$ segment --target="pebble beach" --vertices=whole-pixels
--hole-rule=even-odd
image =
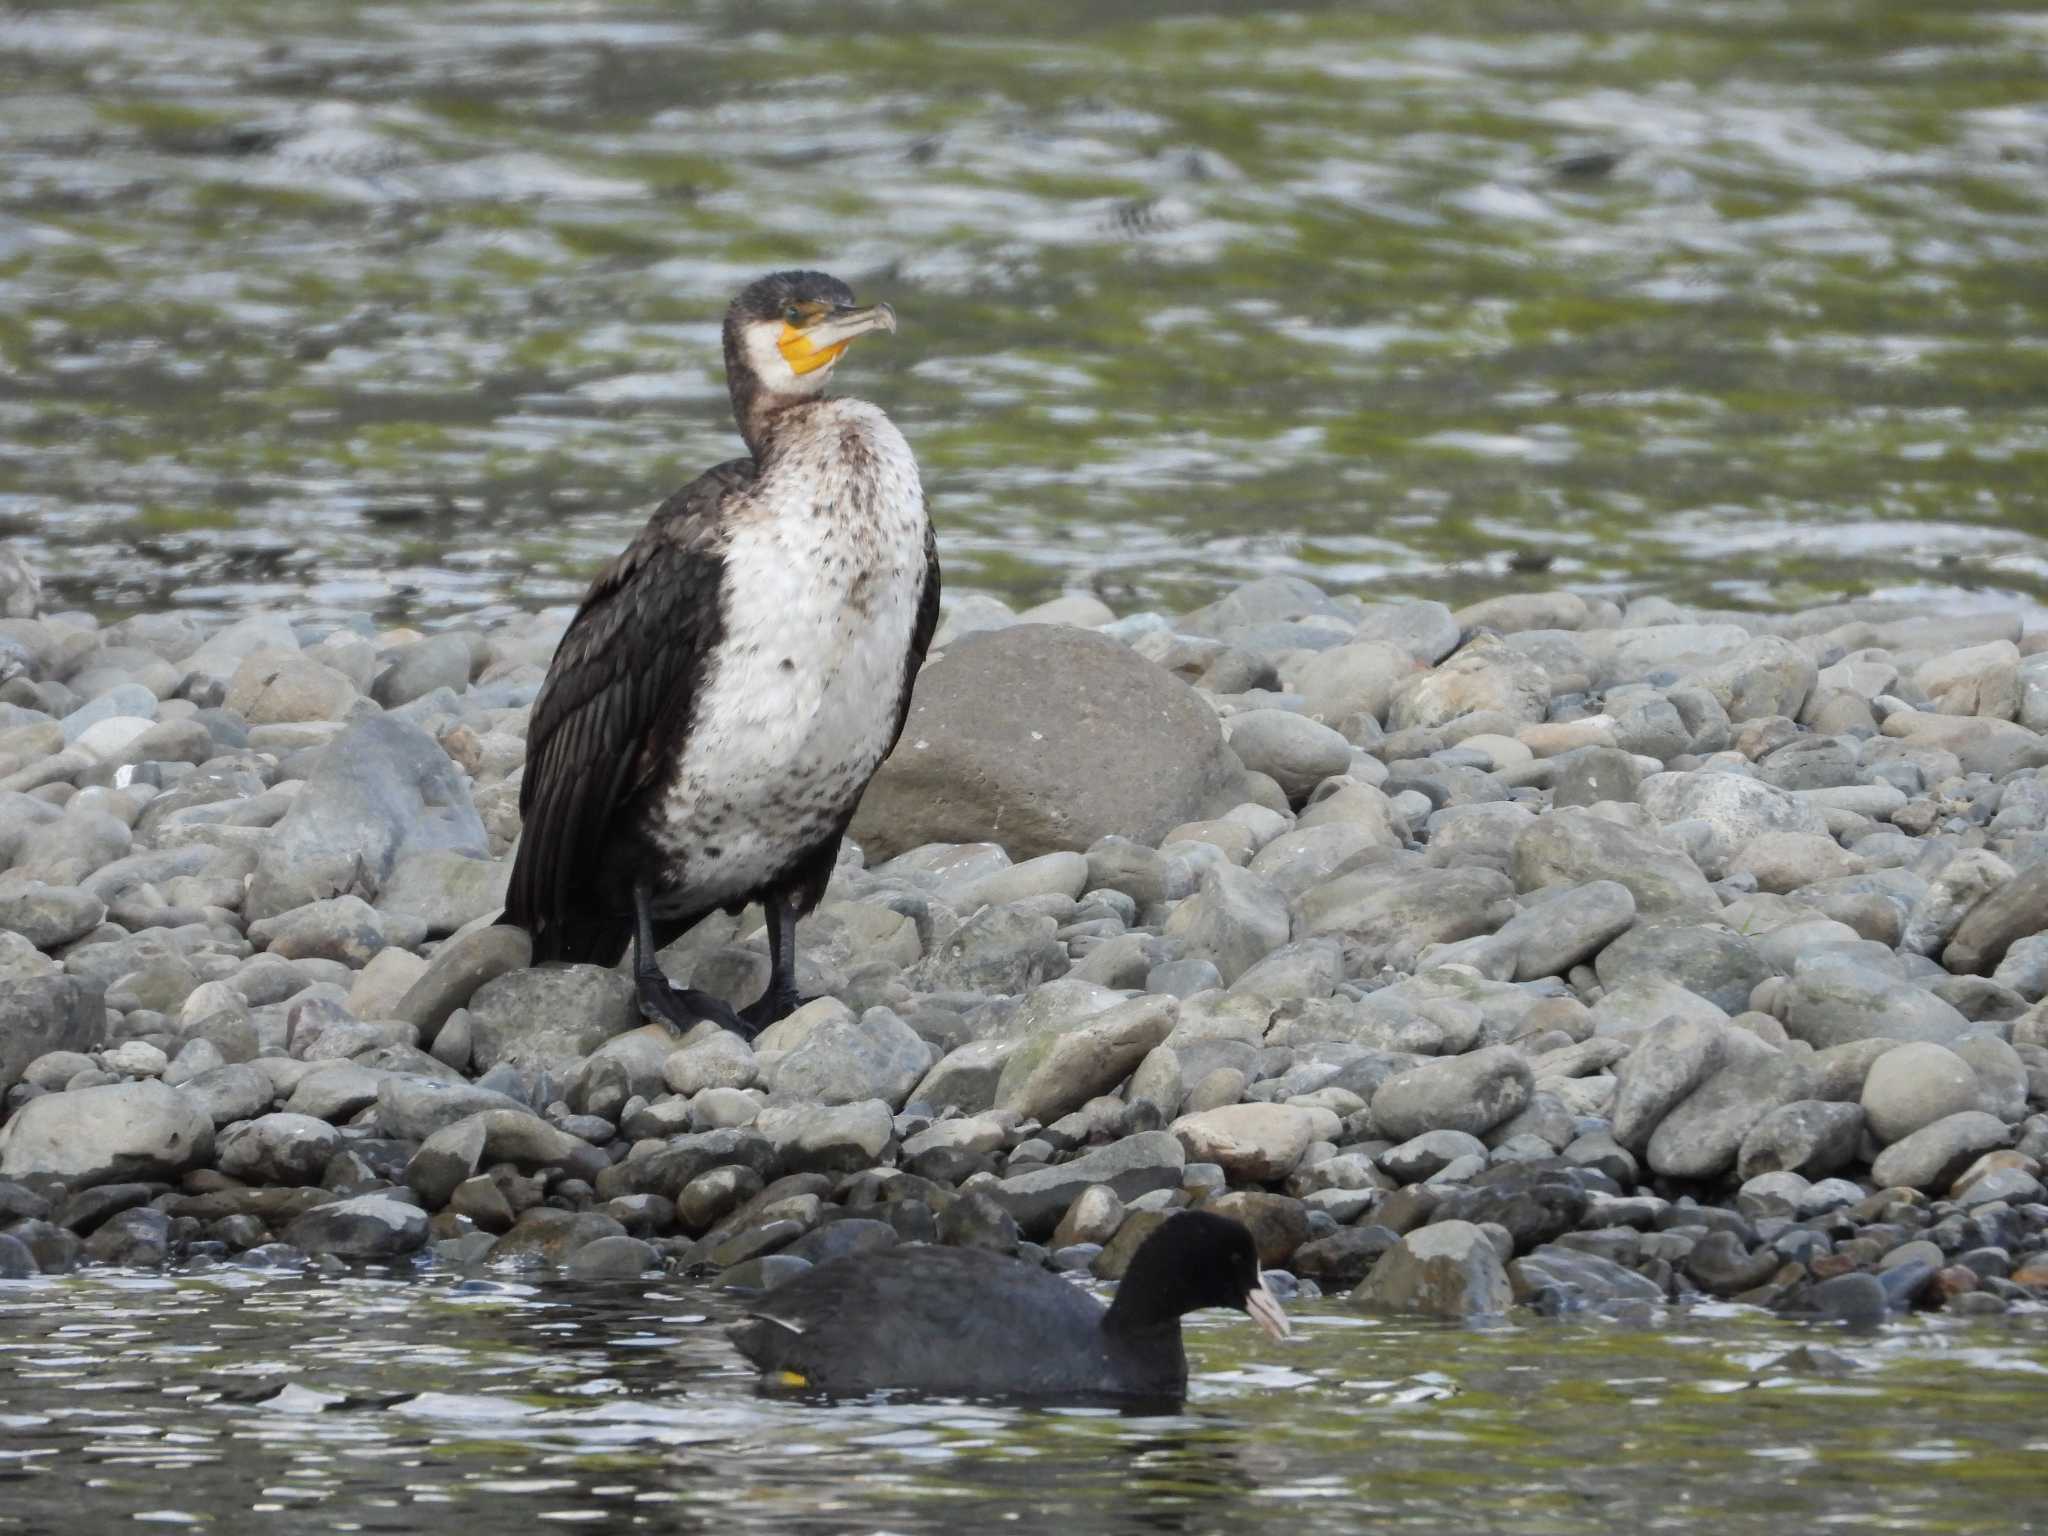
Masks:
[[[1527,1309],[1655,1318],[1707,1299],[1864,1324],[1926,1308],[1973,1316],[2048,1305],[2048,630],[2030,615],[1862,601],[1795,613],[1725,612],[1544,590],[1452,609],[1264,577],[1191,614],[1123,614],[1080,594],[1020,613],[971,595],[947,612],[897,751],[870,789],[824,903],[798,930],[804,1007],[748,1042],[707,1025],[684,1037],[641,1021],[625,971],[531,966],[525,934],[495,923],[516,838],[526,716],[567,613],[424,634],[325,609],[204,622],[41,612],[33,576],[16,566],[0,587],[0,1278],[88,1267],[530,1271],[761,1289],[830,1257],[908,1241],[980,1245],[1109,1280],[1171,1211],[1196,1205],[1244,1220],[1280,1289],[1450,1319]],[[662,954],[674,980],[746,1003],[767,979],[766,934],[757,911],[711,918]]]

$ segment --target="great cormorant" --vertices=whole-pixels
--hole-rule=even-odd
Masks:
[[[897,326],[888,304],[859,307],[846,284],[820,272],[773,273],[744,288],[726,312],[722,339],[732,408],[750,456],[718,464],[663,503],[632,543],[597,575],[560,643],[532,710],[520,803],[523,825],[504,917],[532,935],[534,960],[616,964],[630,940],[642,1012],[680,1028],[707,1018],[748,1036],[796,1007],[795,923],[822,899],[843,835],[866,785],[897,740],[937,618],[940,577],[934,536],[914,456],[897,427],[874,405],[824,394],[833,366],[857,336]],[[740,1011],[706,992],[674,986],[657,965],[655,951],[717,908],[733,912],[758,899],[766,912],[772,976],[761,998]]]

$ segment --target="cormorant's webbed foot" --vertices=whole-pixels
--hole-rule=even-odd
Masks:
[[[724,1000],[700,989],[677,987],[658,966],[653,938],[651,893],[645,882],[635,885],[636,926],[634,952],[634,975],[641,1012],[651,1021],[664,1023],[679,1035],[707,1020],[750,1040],[761,1026],[748,1020]]]
[[[778,979],[771,979],[770,984],[756,1001],[739,1010],[740,1017],[756,1032],[784,1018],[808,1001],[799,995],[793,986],[783,983]]]
[[[657,968],[651,971],[636,970],[635,978],[641,1012],[650,1021],[663,1023],[680,1036],[699,1023],[709,1021],[750,1040],[762,1026],[717,996],[698,989],[679,987]]]

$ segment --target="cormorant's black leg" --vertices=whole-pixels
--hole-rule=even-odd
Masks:
[[[659,968],[653,936],[651,892],[644,882],[635,885],[636,930],[634,944],[634,975],[642,1014],[652,1021],[663,1023],[679,1034],[707,1019],[750,1040],[759,1028],[718,997],[700,990],[679,987]]]
[[[795,982],[796,958],[796,913],[793,906],[781,899],[770,897],[764,902],[771,961],[771,977],[761,997],[741,1011],[741,1016],[757,1030],[786,1016],[802,1004]]]

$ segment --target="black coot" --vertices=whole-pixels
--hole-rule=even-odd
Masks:
[[[908,1245],[829,1261],[766,1294],[729,1332],[740,1352],[761,1368],[769,1383],[839,1396],[894,1389],[932,1395],[1025,1397],[1038,1399],[1179,1398],[1188,1375],[1179,1318],[1187,1312],[1218,1305],[1246,1311],[1278,1340],[1290,1332],[1283,1310],[1264,1285],[1253,1240],[1242,1224],[1214,1214],[1183,1211],[1166,1221],[1139,1247],[1108,1309],[1082,1288],[1035,1265],[984,1251]]]

